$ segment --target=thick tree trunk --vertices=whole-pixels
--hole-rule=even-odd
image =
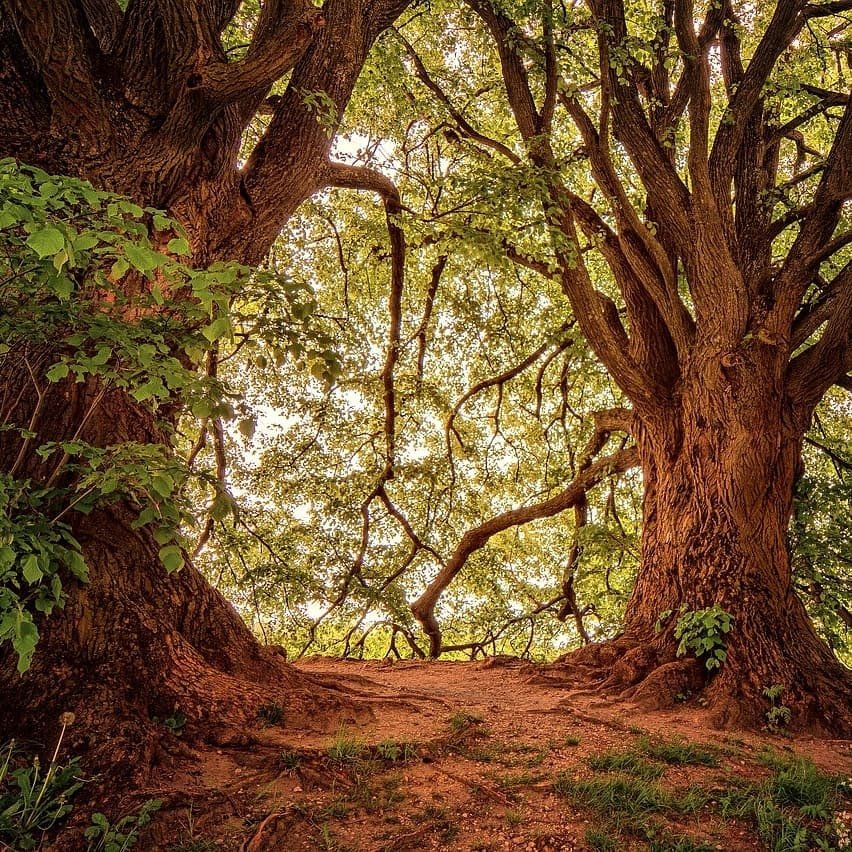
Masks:
[[[770,704],[762,690],[779,683],[785,688],[779,701],[792,709],[794,727],[842,735],[852,732],[852,673],[840,664],[816,632],[792,584],[790,555],[786,536],[800,464],[803,429],[794,420],[777,381],[758,358],[729,369],[708,358],[684,386],[676,406],[660,407],[658,418],[636,424],[645,485],[641,568],[626,613],[625,632],[605,654],[621,653],[604,685],[656,706],[670,702],[676,694],[702,690],[718,724],[727,727],[764,725]],[[727,658],[717,673],[691,659],[677,660],[674,630],[682,611],[700,611],[718,605],[733,617],[732,629],[726,638]]]
[[[89,567],[90,583],[79,584],[64,578],[69,595],[66,607],[39,621],[40,638],[30,671],[19,676],[9,646],[0,649],[0,731],[3,739],[17,737],[49,747],[56,740],[61,712],[70,711],[77,717],[66,738],[66,749],[84,758],[87,774],[100,770],[112,782],[140,784],[155,761],[168,717],[185,716],[187,735],[222,743],[244,741],[262,703],[276,702],[283,708],[285,723],[296,726],[332,725],[343,704],[332,691],[293,671],[277,648],[260,646],[231,605],[190,565],[171,575],[165,572],[150,527],[132,528],[139,511],[120,501],[86,515],[68,513]],[[93,407],[100,391],[93,381],[78,384],[70,381],[48,386],[36,427],[38,434],[20,457],[21,439],[11,431],[0,432],[0,468],[8,472],[17,462],[16,475],[38,482],[48,481],[57,463],[55,455],[45,461],[34,452],[41,442],[71,438],[85,421],[80,439],[104,447],[124,442],[165,443],[150,411],[121,392],[108,393]],[[7,416],[10,422],[29,424],[36,404],[33,384],[21,358],[6,358],[0,376],[3,400],[16,400]]]

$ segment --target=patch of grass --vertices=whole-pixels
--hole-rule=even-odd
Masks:
[[[284,770],[293,771],[299,768],[302,760],[302,756],[298,751],[290,750],[284,750],[279,757],[279,763]]]
[[[523,821],[523,816],[521,812],[513,809],[507,809],[504,816],[508,824],[514,827],[520,825]]]
[[[663,810],[673,810],[671,796],[655,784],[623,777],[616,777],[609,779],[587,779],[575,780],[567,773],[561,773],[553,784],[556,792],[573,800],[577,803],[602,813],[617,813],[635,816]]]
[[[319,828],[318,848],[331,852],[342,852],[343,848],[334,836],[328,824],[324,823]]]
[[[265,724],[270,726],[278,724],[282,720],[284,712],[283,708],[278,704],[273,702],[261,705],[258,709],[257,715]]]
[[[458,754],[472,761],[487,763],[495,762],[499,760],[504,750],[502,745],[498,743],[488,743],[471,747],[466,746],[455,749]]]
[[[504,790],[510,790],[520,787],[525,787],[543,780],[548,777],[541,773],[519,772],[521,773],[493,774],[491,775],[497,786]]]
[[[563,740],[565,746],[574,747],[579,745],[581,741],[580,737],[574,735],[570,735],[565,737],[564,742]]]
[[[772,753],[762,753],[758,759],[773,769],[772,777],[756,784],[735,781],[718,795],[720,813],[725,817],[732,817],[749,821],[754,825],[759,835],[770,849],[806,852],[811,849],[836,849],[834,830],[834,814],[842,794],[840,780],[824,774],[809,759],[782,756]]]
[[[449,721],[449,726],[453,732],[459,732],[473,725],[480,724],[484,721],[484,715],[477,713],[458,712],[451,717]]]
[[[611,778],[574,780],[568,773],[561,773],[554,782],[554,790],[580,804],[600,813],[628,817],[642,817],[654,812],[695,813],[708,801],[708,794],[699,788],[692,787],[678,795],[669,792],[652,781],[618,775]]]
[[[699,746],[679,739],[665,740],[653,740],[644,736],[639,743],[639,748],[648,756],[668,764],[677,765],[696,765],[714,767],[719,765],[718,757],[710,748]]]
[[[185,830],[181,831],[180,836],[176,843],[168,847],[168,852],[216,852],[219,848],[213,840],[197,837],[192,808],[191,804],[187,811]]]
[[[346,798],[340,797],[333,800],[327,805],[318,811],[316,816],[323,820],[336,819],[341,819],[347,816],[350,810],[350,805]]]
[[[590,768],[597,771],[614,772],[621,772],[639,778],[650,780],[656,779],[663,776],[665,769],[642,758],[636,751],[629,750],[621,752],[612,751],[603,754],[590,756],[587,761]]]
[[[453,820],[448,810],[444,807],[433,804],[427,804],[424,808],[411,814],[411,818],[415,826],[429,824],[432,832],[436,833],[441,842],[449,846],[459,834],[460,828]]]
[[[344,725],[338,729],[334,739],[327,749],[327,757],[333,762],[339,764],[355,764],[361,761],[366,751],[365,746],[356,738],[348,733]]]
[[[686,836],[664,834],[660,839],[650,838],[649,843],[650,852],[714,852],[715,847],[695,840]]]
[[[605,821],[603,825],[593,827],[588,829],[585,836],[587,845],[596,852],[619,852],[629,846],[628,834],[647,843],[650,852],[715,852],[715,847],[696,840],[690,836],[672,833],[661,820],[649,817],[643,818],[619,819],[617,814],[613,819]]]
[[[200,838],[188,838],[188,839],[180,841],[175,845],[168,847],[169,852],[215,852],[220,848],[214,841]]]

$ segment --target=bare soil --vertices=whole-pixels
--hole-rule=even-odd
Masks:
[[[721,790],[735,778],[756,779],[770,772],[754,758],[765,748],[810,757],[824,771],[848,776],[852,770],[852,742],[751,733],[732,735],[711,729],[704,709],[687,703],[674,710],[649,712],[571,690],[556,669],[538,667],[505,657],[481,662],[343,661],[318,657],[299,662],[296,667],[356,696],[355,711],[312,719],[312,729],[288,727],[287,708],[271,709],[231,747],[208,745],[168,736],[150,787],[121,803],[127,812],[155,795],[165,802],[137,849],[189,852],[222,849],[237,852],[270,852],[274,850],[375,850],[438,849],[463,850],[589,850],[588,832],[601,824],[602,816],[579,806],[553,789],[561,772],[573,778],[602,777],[586,763],[590,757],[641,743],[643,737],[708,745],[717,753],[718,766],[668,766],[658,783],[674,792],[694,785]],[[690,816],[665,817],[664,835],[691,840],[697,848],[764,850],[751,825],[722,819],[711,807]],[[622,839],[620,849],[648,849],[647,842]]]

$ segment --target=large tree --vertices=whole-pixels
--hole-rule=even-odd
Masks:
[[[330,183],[387,194],[389,188],[375,175],[335,166],[329,159],[332,137],[372,43],[405,8],[406,0],[331,0],[320,9],[306,1],[269,0],[261,5],[230,0],[187,2],[164,0],[59,0],[35,4],[11,0],[0,5],[0,153],[51,172],[85,178],[98,188],[128,196],[139,205],[167,210],[186,230],[194,265],[230,260],[254,265],[263,259],[287,218],[309,196]],[[73,521],[89,572],[88,584],[71,584],[66,608],[43,621],[38,650],[30,670],[22,678],[15,672],[15,657],[5,645],[0,666],[0,727],[5,733],[52,738],[61,711],[76,711],[78,736],[95,751],[94,765],[124,766],[130,773],[146,773],[157,741],[150,719],[181,712],[192,720],[205,719],[223,738],[266,699],[282,701],[294,722],[305,708],[297,680],[276,653],[260,647],[233,610],[191,565],[169,576],[162,568],[152,527],[136,524],[138,511],[124,501],[113,502]],[[22,349],[5,354],[0,373],[5,418],[10,426],[34,430],[36,441],[6,428],[0,440],[0,467],[37,486],[54,484],[56,464],[35,452],[45,442],[79,440],[94,448],[128,443],[165,445],[179,408],[166,404],[158,412],[122,391],[100,385],[96,376],[47,383],[27,366],[49,367],[64,351],[29,353]],[[142,759],[118,762],[124,748],[142,754]],[[147,286],[143,277],[128,275],[128,287]]]
[[[852,4],[798,0],[782,3],[592,0],[585,4],[518,4],[468,0],[496,49],[506,100],[549,226],[554,266],[584,336],[631,405],[629,430],[638,448],[644,480],[642,560],[620,639],[576,653],[568,665],[597,668],[604,687],[653,700],[695,684],[688,661],[675,661],[677,621],[698,612],[711,624],[718,606],[733,617],[724,663],[705,693],[720,723],[759,723],[766,706],[761,691],[780,683],[799,724],[848,733],[850,675],[816,634],[792,583],[787,534],[804,437],[816,405],[834,383],[848,384],[852,357],[852,298],[848,201],[852,193],[852,105],[845,85],[844,16]],[[440,634],[431,613],[436,598],[459,564],[447,566],[414,607],[439,650]],[[447,104],[451,104],[420,62],[420,78]],[[572,179],[578,160],[587,165],[594,185]],[[520,164],[516,152],[490,142],[490,148]],[[477,141],[470,124],[459,132]]]

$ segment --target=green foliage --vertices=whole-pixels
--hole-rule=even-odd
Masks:
[[[726,636],[732,628],[732,617],[719,604],[701,610],[691,611],[681,608],[680,615],[674,629],[674,637],[680,641],[676,652],[678,657],[691,653],[699,659],[703,659],[707,670],[718,669],[727,658],[726,646]],[[663,624],[672,615],[671,611],[666,611],[660,614],[657,623],[658,632]]]
[[[383,760],[393,763],[400,762],[406,762],[413,759],[417,756],[416,748],[412,744],[392,739],[388,739],[380,742],[375,747],[376,755]]]
[[[559,774],[554,783],[554,788],[557,793],[602,813],[617,814],[627,817],[641,817],[653,812],[691,813],[702,807],[707,798],[706,794],[694,788],[678,796],[650,781],[618,776],[606,779],[574,779],[569,772]]]
[[[21,760],[15,742],[11,741],[0,748],[0,840],[13,845],[14,849],[27,850],[40,848],[43,834],[49,831],[72,811],[71,797],[84,785],[80,775],[79,761],[75,758],[64,764],[52,760],[44,772],[38,757],[34,757],[23,765],[13,768]]]
[[[36,614],[47,614],[65,601],[64,579],[87,580],[86,564],[69,527],[74,513],[85,513],[120,500],[137,511],[136,527],[150,526],[160,546],[160,558],[167,571],[178,570],[184,564],[184,531],[198,521],[197,494],[191,494],[187,465],[168,444],[149,439],[108,446],[95,446],[81,438],[86,423],[110,397],[119,394],[142,407],[166,436],[175,434],[175,410],[182,408],[198,419],[234,419],[236,394],[203,367],[207,353],[238,333],[246,345],[268,348],[276,362],[288,353],[328,384],[339,375],[340,363],[330,347],[330,338],[311,323],[316,304],[310,287],[268,271],[221,263],[199,270],[188,263],[190,247],[181,226],[161,212],[94,188],[89,184],[2,159],[0,165],[0,365],[12,377],[15,364],[24,386],[14,391],[34,396],[38,401],[25,423],[14,423],[14,404],[0,427],[19,446],[14,464],[0,479],[0,641],[12,642],[21,672],[28,670],[38,638]],[[39,439],[53,397],[59,385],[86,384],[88,400],[60,440]],[[212,475],[197,472],[195,490],[214,490],[210,512],[220,513],[224,500]],[[18,477],[32,456],[40,460],[44,481]],[[276,319],[258,323],[257,312],[272,313]],[[247,433],[251,416],[241,421]]]
[[[616,852],[619,848],[619,840],[610,833],[604,830],[596,828],[588,828],[585,833],[585,840],[590,849],[594,852]]]
[[[351,765],[360,764],[366,751],[363,743],[349,733],[345,727],[341,725],[327,750],[327,757],[334,763]]]
[[[297,770],[302,761],[302,756],[298,751],[286,750],[281,753],[279,760],[283,769],[290,771]]]
[[[81,582],[87,581],[87,570],[78,544],[69,527],[54,516],[56,489],[34,487],[32,482],[3,474],[0,478],[0,642],[10,641],[17,655],[19,673],[29,668],[39,634],[34,618],[37,613],[50,614],[54,608],[64,606],[66,596],[62,584],[61,571],[65,571]]]
[[[127,814],[118,819],[115,823],[111,823],[103,813],[94,813],[91,818],[92,825],[84,831],[84,836],[88,841],[87,852],[122,852],[135,846],[139,839],[141,831],[150,823],[153,814],[160,809],[163,803],[161,799],[150,799],[143,804],[138,812]]]
[[[176,736],[180,736],[187,722],[187,718],[183,712],[179,711],[175,711],[175,713],[164,719],[163,724]]]
[[[783,694],[785,688],[783,684],[774,684],[763,689],[762,694],[770,701],[770,706],[766,713],[767,725],[768,729],[773,733],[784,729],[790,722],[792,718],[792,712],[789,707],[781,703],[780,699]]]
[[[711,748],[677,739],[666,740],[662,739],[652,739],[643,736],[639,741],[638,746],[645,754],[655,759],[671,765],[693,765],[714,767],[719,765],[718,757]]]

